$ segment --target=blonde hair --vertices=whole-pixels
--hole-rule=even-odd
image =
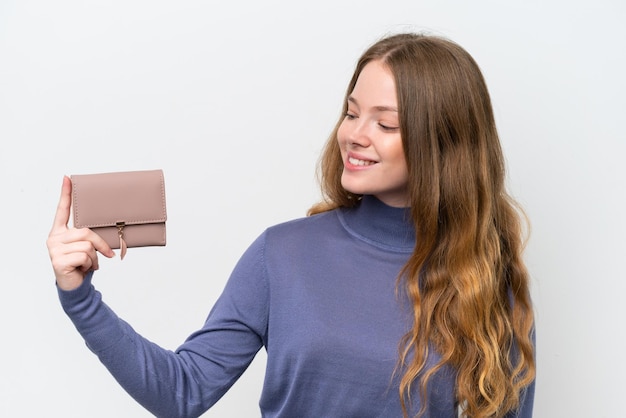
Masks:
[[[405,417],[414,385],[418,383],[424,398],[431,377],[447,363],[456,369],[456,397],[466,417],[499,417],[519,407],[523,391],[535,378],[533,331],[534,321],[529,289],[529,277],[523,261],[523,212],[505,190],[504,159],[496,129],[489,93],[478,65],[464,49],[452,41],[439,37],[408,33],[389,36],[372,45],[360,58],[347,90],[346,99],[352,91],[363,68],[374,59],[382,62],[393,72],[397,91],[400,128],[409,174],[408,185],[411,215],[418,238],[413,252],[398,278],[398,284],[409,296],[413,310],[413,327],[399,342],[400,395]],[[323,200],[308,211],[313,214],[337,208],[356,206],[360,197],[345,190],[341,185],[342,162],[337,140],[337,132],[342,116],[328,140],[320,160],[319,170]],[[427,368],[426,361],[431,344],[441,356],[441,361],[432,368]],[[419,416],[425,414],[427,402],[425,398]]]

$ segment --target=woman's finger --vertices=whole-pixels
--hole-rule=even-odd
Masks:
[[[69,177],[64,176],[63,180],[61,193],[55,216],[52,229],[50,234],[58,233],[66,229],[69,221],[70,214],[72,185]]]
[[[56,246],[66,245],[78,242],[88,243],[89,248],[94,248],[108,258],[114,257],[116,255],[105,240],[96,233],[87,228],[67,228],[64,230],[58,230],[55,234],[53,230],[48,240],[48,246],[49,250]]]

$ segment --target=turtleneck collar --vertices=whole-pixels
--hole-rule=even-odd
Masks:
[[[338,213],[340,220],[348,232],[354,236],[373,245],[390,250],[405,252],[411,252],[415,244],[415,230],[410,215],[410,208],[402,208],[392,207],[387,205],[372,195],[364,195],[357,207],[341,209]]]

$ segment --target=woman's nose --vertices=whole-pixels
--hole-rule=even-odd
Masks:
[[[361,147],[365,147],[369,146],[371,142],[369,129],[365,121],[360,120],[356,120],[348,137],[348,141],[349,145],[354,146]]]

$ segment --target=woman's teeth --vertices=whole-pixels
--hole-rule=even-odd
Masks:
[[[371,165],[376,163],[374,161],[370,161],[362,160],[351,157],[349,157],[348,160],[350,164],[357,166],[366,166]]]

